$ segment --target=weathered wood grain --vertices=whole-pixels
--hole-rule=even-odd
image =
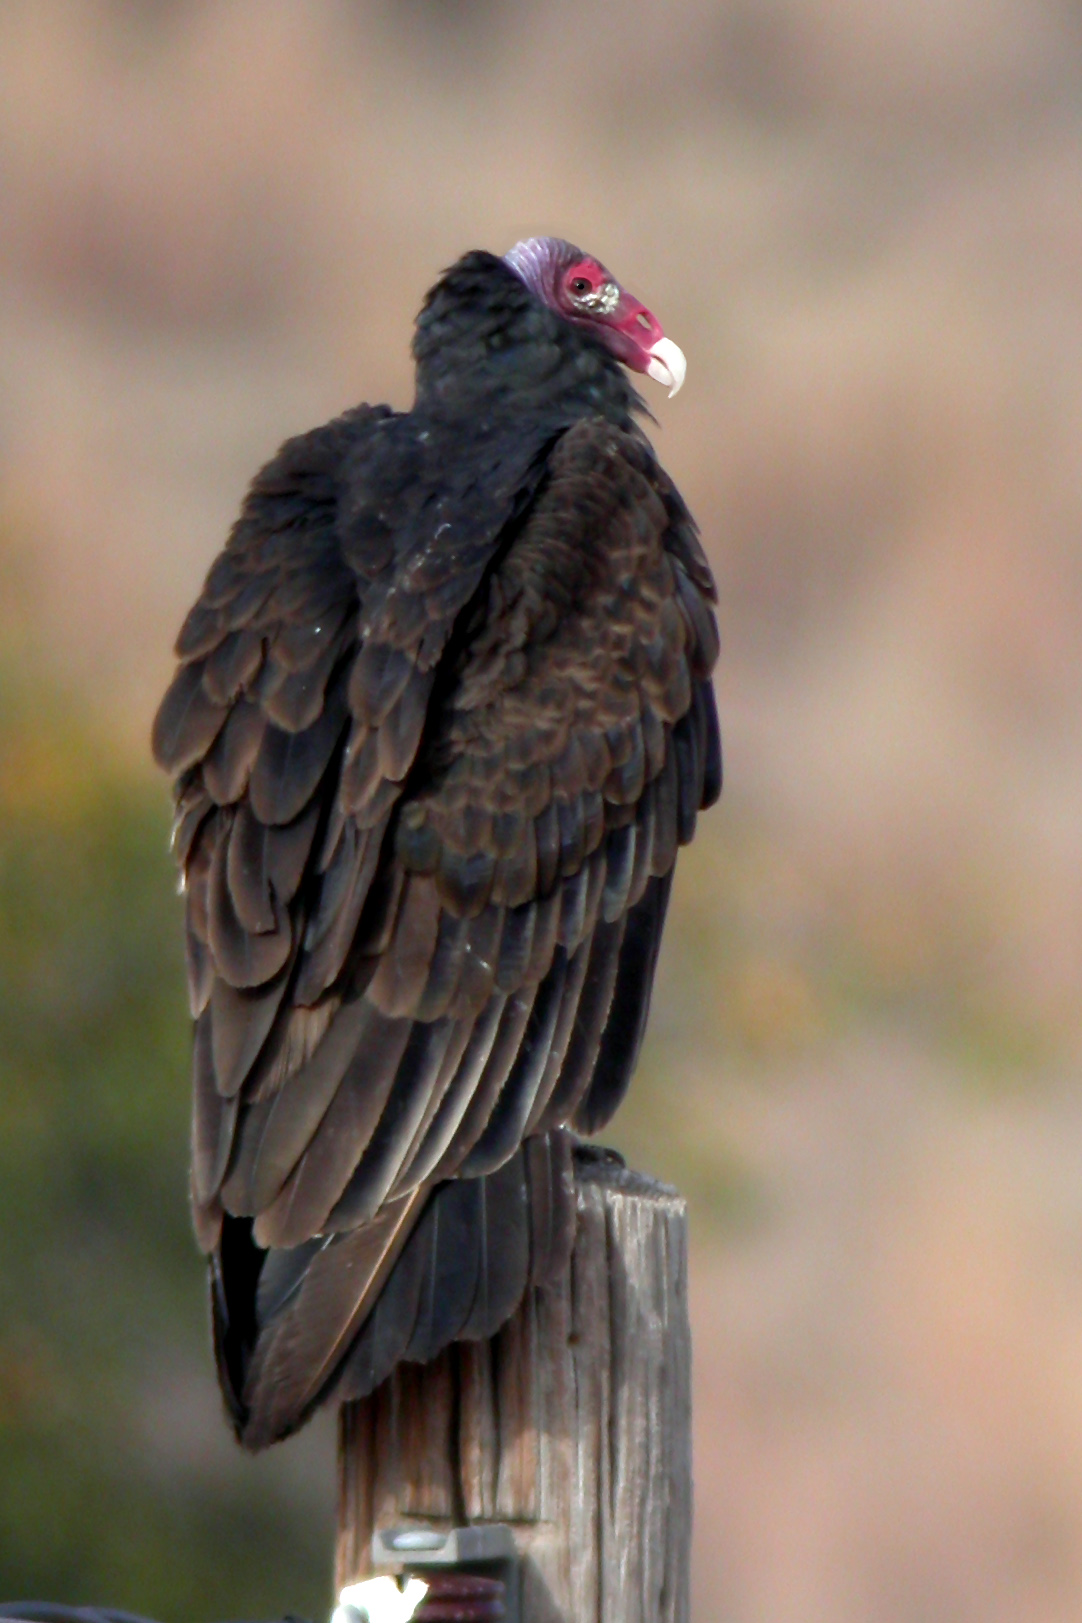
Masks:
[[[687,1623],[691,1508],[690,1433],[690,1337],[687,1313],[686,1207],[675,1191],[606,1161],[578,1165],[578,1229],[570,1270],[558,1288],[532,1293],[494,1341],[455,1347],[429,1367],[404,1366],[369,1399],[342,1407],[337,1588],[369,1574],[372,1530],[420,1522],[441,1526],[492,1519],[512,1523],[524,1560],[524,1623]]]

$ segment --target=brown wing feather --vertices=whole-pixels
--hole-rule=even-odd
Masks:
[[[216,1247],[222,1213],[253,1220],[256,1246],[295,1249],[299,1283],[283,1306],[274,1296],[240,1363],[225,1313],[220,1367],[253,1447],[293,1428],[333,1377],[435,1185],[452,1178],[491,1179],[529,1136],[604,1114],[626,1084],[637,1044],[613,1029],[649,991],[669,874],[708,789],[717,729],[707,679],[717,650],[708,577],[688,515],[640,440],[599,421],[579,423],[554,448],[540,493],[485,581],[475,543],[458,562],[423,548],[394,593],[382,585],[390,556],[377,526],[370,590],[354,546],[347,566],[323,494],[306,510],[310,527],[289,547],[289,527],[266,518],[289,479],[264,476],[177,641],[182,664],[155,723],[155,754],[178,779],[178,838],[187,884],[193,1006],[202,1009],[196,1055],[195,1208],[202,1243]],[[513,1255],[445,1320],[476,1327],[525,1285],[526,1228]],[[403,1323],[383,1340],[428,1346],[436,1332]],[[402,1314],[412,1313],[420,1261],[402,1276]],[[470,597],[469,634],[448,641]],[[446,1207],[442,1223],[462,1223],[470,1203]],[[426,1269],[443,1253],[447,1237],[426,1243]],[[309,1255],[303,1248],[330,1232],[337,1240]],[[525,1200],[523,1171],[505,1183]]]

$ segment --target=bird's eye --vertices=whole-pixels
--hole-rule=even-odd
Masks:
[[[589,292],[591,288],[591,283],[585,276],[575,276],[570,283],[570,288],[573,293],[580,296]]]

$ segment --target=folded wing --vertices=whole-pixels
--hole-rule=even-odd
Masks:
[[[339,425],[292,444],[261,478],[177,645],[182,665],[158,715],[155,750],[177,779],[177,849],[186,877],[189,980],[195,1028],[192,1184],[197,1231],[212,1259],[219,1370],[241,1437],[255,1447],[288,1433],[331,1391],[369,1391],[401,1357],[429,1358],[452,1338],[489,1335],[568,1249],[571,1202],[565,1125],[592,1132],[612,1115],[626,1088],[641,1038],[677,849],[720,786],[720,755],[710,673],[717,652],[710,578],[687,513],[642,440],[594,420],[567,430],[527,485],[488,505],[481,528],[449,548],[424,539],[403,549],[381,524],[344,516]],[[378,435],[384,414],[350,415],[348,436]]]

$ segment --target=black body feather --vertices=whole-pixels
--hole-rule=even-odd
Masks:
[[[234,529],[176,643],[180,666],[154,724],[155,756],[177,778],[177,850],[187,890],[189,988],[195,1024],[192,1195],[197,1233],[210,1258],[216,1356],[225,1400],[241,1441],[259,1448],[295,1430],[321,1401],[370,1392],[402,1359],[429,1360],[453,1340],[491,1337],[530,1288],[543,1286],[566,1264],[575,1230],[570,1125],[588,1133],[605,1123],[624,1095],[641,1041],[677,850],[720,790],[720,747],[710,674],[717,652],[712,580],[689,514],[632,417],[640,402],[615,357],[591,334],[548,309],[501,259],[469,253],[434,287],[417,322],[417,401],[409,413],[364,406],[287,444],[255,479]]]

